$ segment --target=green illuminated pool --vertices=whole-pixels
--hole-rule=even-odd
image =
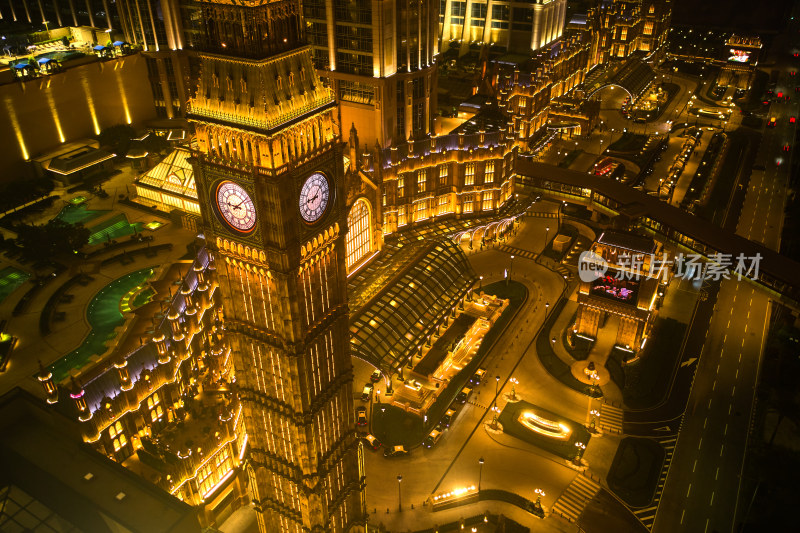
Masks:
[[[64,222],[71,224],[83,224],[108,212],[109,211],[97,210],[90,210],[84,205],[76,205],[72,204],[64,207],[55,218]]]
[[[90,361],[91,357],[105,352],[107,342],[116,336],[115,328],[125,323],[120,307],[123,299],[139,287],[143,286],[154,274],[154,269],[149,268],[133,272],[112,282],[98,292],[90,302],[87,312],[87,319],[91,328],[90,332],[79,347],[54,363],[49,368],[53,375],[55,381],[59,382],[69,376],[71,370],[80,368]]]
[[[0,271],[0,302],[1,302],[26,281],[30,278],[30,274],[13,267],[9,266]]]
[[[128,222],[127,217],[124,212],[114,216],[102,223],[90,228],[90,236],[88,242],[89,245],[95,245],[122,237],[131,235],[142,230],[143,224],[139,222],[135,223]]]

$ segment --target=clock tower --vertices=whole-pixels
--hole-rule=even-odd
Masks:
[[[232,348],[237,391],[243,410],[244,451],[248,482],[261,533],[363,531],[366,522],[365,481],[361,447],[355,435],[346,284],[345,253],[346,219],[342,146],[335,118],[335,99],[315,73],[309,47],[303,43],[299,6],[295,0],[201,0],[199,4],[205,29],[201,32],[199,81],[189,106],[189,119],[195,124],[194,171],[207,246],[216,259],[224,305],[224,326]]]

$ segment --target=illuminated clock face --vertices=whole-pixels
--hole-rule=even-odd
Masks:
[[[235,230],[244,233],[248,233],[254,229],[256,221],[256,211],[254,203],[246,191],[240,186],[235,183],[228,181],[224,181],[217,186],[216,201],[219,212],[224,220]]]
[[[328,180],[322,173],[315,173],[308,177],[303,185],[300,193],[299,206],[300,213],[303,219],[309,223],[313,223],[319,220],[325,212],[329,202],[330,192]]]

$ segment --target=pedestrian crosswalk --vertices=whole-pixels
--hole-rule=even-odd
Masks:
[[[674,452],[677,436],[667,438],[659,439],[659,442],[665,451],[665,457],[660,474],[653,500],[649,506],[645,508],[632,510],[634,513],[648,530],[652,530],[653,525],[658,507]]]
[[[624,414],[623,410],[607,403],[603,403],[600,408],[600,413],[599,426],[601,430],[612,433],[622,434],[623,430],[623,426]]]
[[[534,252],[511,246],[505,245],[501,245],[499,248],[500,251],[516,256],[523,257],[533,260],[535,260],[538,255]]]
[[[552,513],[562,517],[571,522],[576,522],[584,510],[587,504],[593,499],[600,489],[600,485],[582,474],[579,474],[561,495],[553,506]]]
[[[526,215],[535,218],[557,218],[559,213],[555,212],[534,212],[530,211],[526,213]]]

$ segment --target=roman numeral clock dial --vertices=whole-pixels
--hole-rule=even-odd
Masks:
[[[254,203],[249,195],[242,187],[235,183],[230,181],[223,181],[218,185],[215,199],[218,212],[223,220],[234,230],[241,233],[249,233],[254,230],[256,222],[256,211]]]
[[[299,210],[303,220],[309,223],[314,223],[321,219],[329,204],[330,190],[328,179],[322,173],[316,172],[308,177],[304,183],[301,189],[299,201]]]

